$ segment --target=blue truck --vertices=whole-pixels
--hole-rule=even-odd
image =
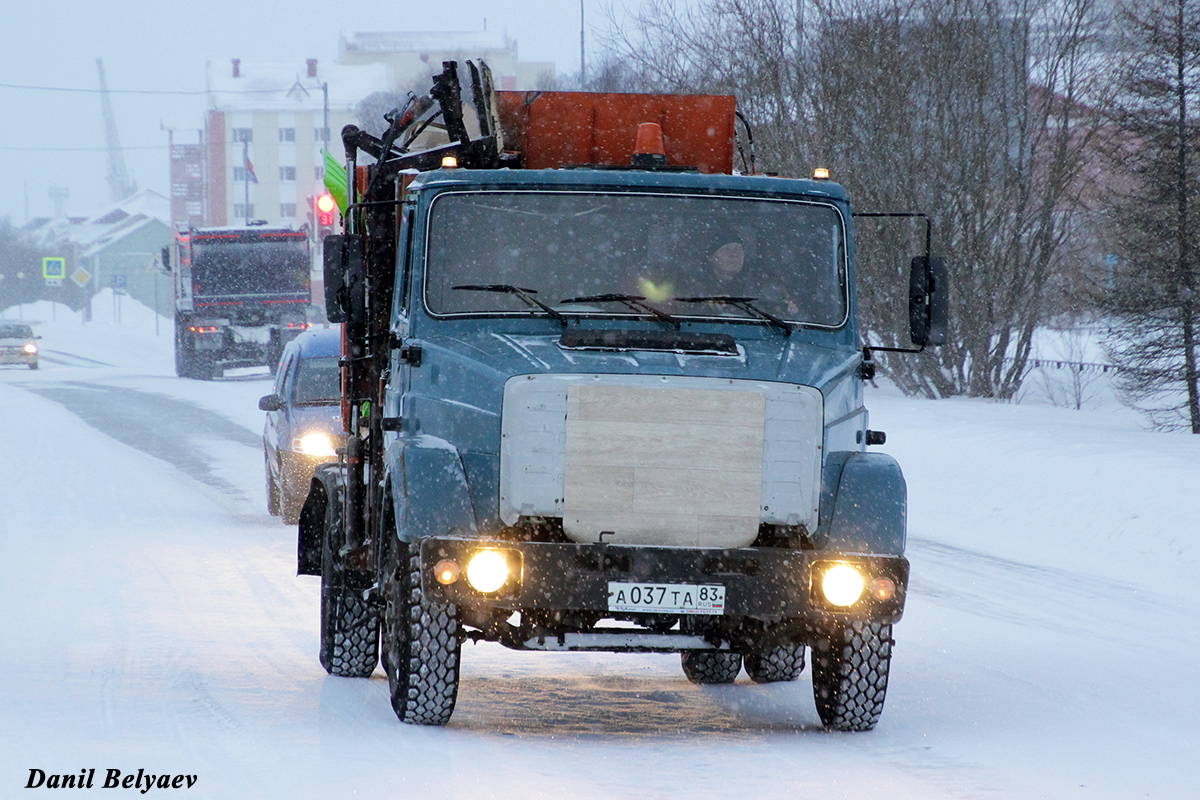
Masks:
[[[395,712],[404,723],[445,725],[455,708],[462,643],[488,641],[521,651],[679,652],[684,675],[699,684],[733,683],[743,669],[757,683],[796,680],[808,662],[820,720],[832,730],[871,730],[883,711],[896,622],[902,617],[908,583],[905,480],[893,457],[866,449],[885,437],[870,428],[862,388],[875,366],[857,323],[851,205],[836,182],[738,173],[733,97],[494,92],[485,66],[471,64],[468,101],[455,62],[447,62],[428,96],[391,113],[382,139],[349,126],[341,133],[348,161],[344,232],[325,239],[325,296],[329,320],[344,323],[342,406],[347,441],[339,459],[316,470],[298,525],[298,573],[321,576],[320,662],[331,675],[367,677],[382,662]],[[946,324],[946,270],[927,250],[912,260],[908,299],[913,351],[942,342]]]

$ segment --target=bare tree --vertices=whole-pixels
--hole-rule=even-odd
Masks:
[[[951,343],[935,354],[887,359],[883,367],[905,391],[934,397],[961,394],[1009,399],[1026,376],[1033,332],[1044,319],[1047,290],[1070,263],[1088,152],[1098,120],[1095,108],[1104,102],[1102,71],[1086,55],[1101,18],[1092,0],[708,0],[684,9],[671,0],[648,0],[626,25],[614,20],[607,44],[636,67],[648,87],[665,90],[730,91],[754,125],[760,163],[783,174],[806,175],[813,166],[827,166],[846,187],[859,210],[925,210],[934,218],[938,250],[947,257],[953,281]],[[895,259],[895,252],[914,254],[896,231],[869,242],[870,224],[862,224],[857,249],[864,338],[877,346],[903,344],[906,259]]]
[[[1185,427],[1200,434],[1200,381],[1196,353],[1200,314],[1196,298],[1199,244],[1192,200],[1200,189],[1200,167],[1197,163],[1200,127],[1194,96],[1200,88],[1200,4],[1195,0],[1141,0],[1122,9],[1130,47],[1116,119],[1122,133],[1113,137],[1109,154],[1116,168],[1122,168],[1128,177],[1124,191],[1116,195],[1112,228],[1115,252],[1121,257],[1104,304],[1115,320],[1106,344],[1110,357],[1121,368],[1118,386],[1131,403],[1145,411],[1156,426],[1166,428]]]

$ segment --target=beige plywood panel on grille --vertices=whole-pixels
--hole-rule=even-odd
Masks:
[[[615,532],[604,540],[616,543],[727,547],[748,546],[756,537],[760,520],[765,399],[762,392],[593,385],[571,385],[567,394],[566,445],[564,493],[564,531],[575,541],[597,541],[602,530]]]

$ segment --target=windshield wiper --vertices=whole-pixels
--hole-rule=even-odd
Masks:
[[[465,290],[512,294],[522,299],[529,305],[540,309],[553,318],[559,321],[565,328],[569,324],[566,317],[558,311],[532,296],[538,292],[533,289],[527,289],[508,284],[492,284],[490,285],[461,285],[450,287],[454,290]]]
[[[628,294],[611,293],[565,299],[560,301],[561,304],[608,302],[619,302],[636,311],[642,311],[649,312],[660,322],[678,331],[681,327],[679,322],[672,316],[651,306],[644,302],[646,298],[642,296]]]
[[[758,298],[752,297],[744,297],[720,295],[696,297],[675,298],[678,302],[698,303],[709,302],[726,304],[739,308],[753,315],[765,323],[782,331],[785,336],[790,336],[793,330],[792,325],[778,317],[751,304]]]

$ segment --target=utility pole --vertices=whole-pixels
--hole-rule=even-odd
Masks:
[[[251,216],[249,198],[249,187],[251,175],[250,162],[248,156],[248,142],[243,139],[243,167],[244,189],[244,212],[246,224],[249,227],[251,220]]]

